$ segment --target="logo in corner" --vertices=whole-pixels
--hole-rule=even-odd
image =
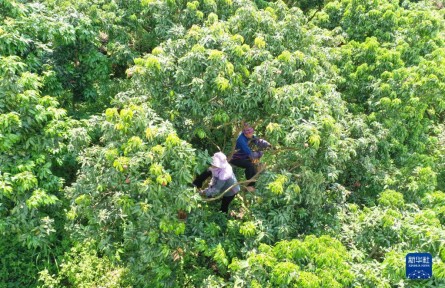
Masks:
[[[417,280],[428,279],[432,277],[432,255],[429,253],[408,253],[406,256],[406,276],[408,279]]]

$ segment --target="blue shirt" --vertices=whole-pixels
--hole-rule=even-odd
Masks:
[[[252,157],[252,152],[248,145],[249,143],[249,139],[242,133],[241,132],[237,139],[235,149],[236,151],[232,157],[232,159],[247,159]]]

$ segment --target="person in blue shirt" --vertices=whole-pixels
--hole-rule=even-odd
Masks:
[[[263,155],[263,151],[252,151],[250,146],[254,145],[259,148],[263,149],[271,147],[271,144],[263,139],[258,138],[254,136],[254,129],[250,125],[246,123],[243,128],[243,130],[238,137],[236,143],[235,152],[232,157],[229,163],[235,166],[245,169],[245,174],[246,180],[251,179],[256,173],[255,166],[253,162],[256,159],[260,159]],[[250,191],[254,191],[255,181],[249,183],[247,189]]]
[[[262,149],[271,147],[271,144],[265,140],[254,136],[254,129],[250,125],[246,123],[242,131],[238,137],[236,143],[235,152],[232,157],[229,163],[235,166],[245,169],[245,175],[247,180],[251,179],[256,173],[256,169],[253,161],[260,159],[263,155],[263,151],[251,151],[255,147]],[[192,184],[195,188],[201,188],[206,180],[207,179],[212,176],[212,172],[208,169],[196,177]],[[255,182],[250,182],[247,187],[247,190],[252,191],[254,190]]]

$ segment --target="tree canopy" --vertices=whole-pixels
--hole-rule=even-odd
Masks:
[[[445,285],[445,139],[444,128],[445,94],[444,5],[443,1],[347,0],[324,1],[172,0],[119,1],[115,0],[74,1],[52,0],[30,1],[0,0],[0,233],[0,287],[440,287]],[[204,201],[191,184],[195,175],[206,169],[211,155],[220,150],[229,156],[245,121],[254,126],[256,134],[272,143],[274,149],[266,151],[260,162],[267,167],[258,178],[253,194],[242,189],[230,206],[229,214],[218,212],[219,201]],[[405,255],[412,252],[429,252],[433,258],[433,278],[426,280],[408,280],[405,274]],[[241,169],[233,168],[239,180],[245,180]]]

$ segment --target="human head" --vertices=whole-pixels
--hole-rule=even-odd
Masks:
[[[244,135],[248,138],[252,138],[253,136],[254,130],[248,123],[244,123],[243,132]]]
[[[225,154],[221,152],[218,152],[213,155],[211,163],[212,166],[218,168],[224,168],[228,165],[227,158]]]
[[[212,175],[218,177],[219,179],[226,180],[232,177],[233,172],[232,168],[228,162],[227,161],[227,157],[221,152],[216,152],[212,158],[212,160],[210,170],[212,173]]]

